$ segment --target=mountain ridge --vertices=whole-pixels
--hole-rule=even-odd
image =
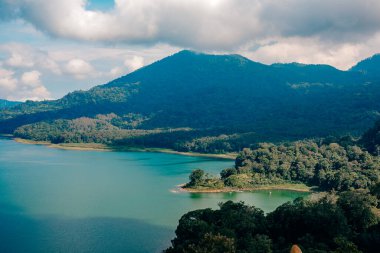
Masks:
[[[94,87],[87,91],[75,91],[57,100],[38,102],[28,102],[0,112],[0,132],[10,133],[25,125],[62,119],[69,120],[85,117],[95,119],[99,114],[104,115],[113,113],[120,118],[111,120],[116,127],[140,129],[148,131],[155,129],[189,128],[199,132],[193,136],[199,138],[210,136],[215,138],[221,134],[257,133],[254,142],[258,140],[304,138],[323,136],[334,134],[360,133],[380,115],[380,106],[377,101],[380,97],[380,78],[368,75],[354,68],[348,71],[342,71],[328,65],[278,64],[267,65],[252,61],[240,55],[211,55],[184,50],[179,52],[105,84]],[[178,140],[189,145],[198,140],[189,137],[185,140]],[[131,124],[131,117],[138,120],[138,124]],[[208,135],[199,134],[206,131]]]

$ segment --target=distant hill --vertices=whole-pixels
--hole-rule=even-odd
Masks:
[[[116,138],[118,143],[123,145],[162,146],[185,150],[215,152],[231,151],[258,141],[271,141],[324,136],[335,134],[360,134],[380,116],[380,79],[374,74],[376,67],[368,67],[376,64],[360,63],[349,71],[341,71],[327,65],[307,65],[295,63],[266,65],[252,61],[239,55],[209,55],[185,50],[103,85],[94,87],[88,91],[73,92],[58,100],[38,102],[28,102],[0,112],[0,132],[11,133],[19,127],[23,126],[18,133],[29,133],[33,127],[24,125],[40,122],[59,125],[55,120],[64,120],[72,124],[74,119],[86,117],[86,122],[91,119],[99,120],[99,114],[104,115],[113,114],[112,120],[107,116],[105,121],[120,129],[138,129],[148,131],[160,129],[185,129],[187,130],[156,134],[151,133],[128,140]],[[70,138],[61,138],[63,130],[55,130],[54,135],[64,142],[74,141]],[[84,137],[78,137],[76,141],[86,141]],[[28,138],[27,134],[22,136]]]
[[[11,101],[0,99],[0,109],[7,108],[20,104],[22,102]]]
[[[356,71],[360,72],[369,77],[375,78],[378,80],[380,77],[380,54],[377,54],[360,62],[358,64],[351,68],[351,71]]]

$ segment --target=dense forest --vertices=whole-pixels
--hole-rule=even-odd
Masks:
[[[236,130],[223,128],[198,129],[184,128],[166,128],[144,129],[137,127],[146,119],[142,115],[130,114],[121,117],[112,113],[110,114],[101,114],[94,116],[94,118],[83,117],[74,119],[62,119],[51,121],[44,121],[19,127],[12,133],[15,137],[37,141],[45,141],[53,143],[89,143],[89,142],[105,144],[115,148],[129,147],[156,148],[168,148],[183,152],[222,153],[235,152],[260,141],[271,139],[269,136],[266,138],[255,133],[240,133]]]
[[[224,169],[220,174],[220,178],[210,177],[201,170],[194,170],[190,176],[190,181],[185,187],[197,189],[220,188],[228,187],[241,189],[248,188],[254,188],[258,186],[291,183],[295,184],[302,183],[311,186],[316,186],[321,190],[327,190],[346,191],[352,189],[369,189],[380,181],[380,161],[379,150],[380,122],[377,122],[374,127],[365,132],[361,138],[356,140],[351,137],[335,138],[326,138],[318,141],[308,140],[279,144],[260,143],[253,149],[245,148],[239,153],[235,161],[235,167]]]
[[[312,253],[323,253],[327,252],[338,253],[377,253],[380,247],[380,225],[376,207],[379,202],[379,193],[370,192],[361,190],[356,190],[336,194],[325,194],[313,195],[306,200],[300,198],[282,205],[266,216],[263,211],[255,207],[229,201],[220,205],[219,210],[206,209],[193,211],[183,215],[176,230],[176,236],[172,241],[172,246],[164,252],[169,253],[246,253],[250,252],[265,253],[289,253],[292,245],[297,244],[303,252]]]
[[[348,71],[341,71],[327,65],[281,64],[266,65],[252,61],[239,55],[209,55],[186,51],[185,50],[103,85],[97,86],[87,91],[79,91],[73,92],[58,100],[35,102],[29,101],[10,108],[0,109],[0,133],[6,133],[29,139],[57,142],[98,142],[110,145],[133,145],[175,149],[181,151],[189,151],[211,153],[237,152],[245,148],[254,148],[257,142],[275,142],[348,134],[358,135],[378,118],[380,110],[380,77],[376,74],[380,64],[380,55],[376,55],[359,63]],[[84,119],[94,125],[88,133],[84,134],[81,127],[75,126]],[[112,120],[98,119],[114,115]],[[131,130],[140,133],[135,135]]]

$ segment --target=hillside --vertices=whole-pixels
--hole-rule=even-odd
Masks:
[[[20,104],[20,102],[12,101],[11,101],[0,99],[0,109],[7,108]]]
[[[379,72],[380,66],[380,54],[377,54],[373,56],[358,63],[358,64],[351,68],[351,71],[356,71],[360,72],[369,77],[373,79],[377,79],[377,81],[380,77],[380,70]]]
[[[208,55],[185,50],[103,85],[94,87],[88,91],[73,92],[58,100],[39,102],[29,102],[0,111],[0,133],[12,133],[19,127],[23,126],[22,131],[27,133],[32,123],[57,124],[57,120],[72,120],[83,117],[96,120],[99,115],[115,114],[117,116],[109,123],[119,129],[137,129],[147,131],[143,136],[124,139],[116,138],[119,144],[176,148],[183,151],[216,152],[228,152],[240,149],[258,141],[273,141],[351,133],[358,134],[365,130],[380,114],[380,79],[374,75],[368,76],[370,63],[359,64],[348,71],[341,71],[327,65],[281,64],[266,65],[252,61],[239,55]],[[173,131],[173,136],[168,129],[183,129],[187,130]],[[156,129],[156,135],[148,132]],[[68,138],[64,142],[75,141]],[[60,135],[59,130],[54,136]],[[32,138],[38,140],[38,135]],[[165,129],[165,133],[160,132]]]

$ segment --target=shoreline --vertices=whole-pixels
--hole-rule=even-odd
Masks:
[[[46,146],[50,148],[54,148],[67,150],[86,151],[102,151],[106,152],[113,151],[105,145],[101,144],[89,143],[78,144],[74,143],[60,144],[54,144],[49,142],[43,141],[36,141],[19,138],[12,138],[14,141],[22,144],[35,145],[42,145]]]
[[[216,193],[245,192],[249,192],[265,190],[282,190],[298,192],[309,193],[314,192],[313,187],[309,187],[305,185],[301,184],[288,184],[270,185],[266,185],[253,187],[241,188],[234,188],[226,187],[219,189],[209,189],[205,188],[205,189],[184,188],[185,184],[179,184],[181,185],[177,185],[176,189],[178,192],[197,193]]]
[[[163,153],[181,155],[186,156],[201,157],[221,159],[231,160],[235,160],[237,153],[219,154],[208,154],[192,152],[182,152],[169,149],[159,148],[149,148],[127,147],[123,147],[109,146],[104,144],[92,143],[68,143],[54,144],[50,142],[42,141],[36,141],[25,139],[19,138],[15,138],[11,136],[6,136],[19,143],[26,144],[38,145],[42,145],[46,146],[50,148],[54,148],[67,150],[86,151],[90,151],[113,152],[111,151],[120,152],[142,152]]]

